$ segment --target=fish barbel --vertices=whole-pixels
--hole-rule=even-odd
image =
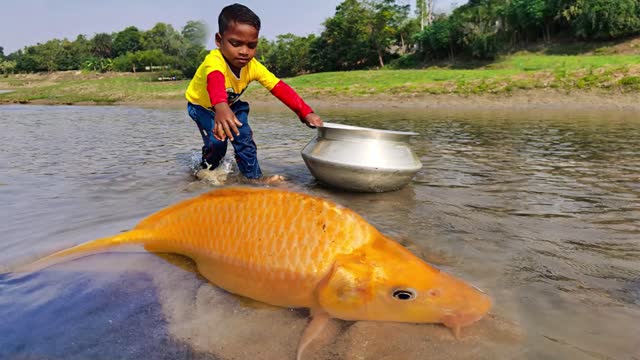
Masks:
[[[440,323],[452,329],[457,337],[460,328],[479,320],[491,307],[491,299],[478,289],[426,263],[399,244],[385,236],[353,211],[322,198],[285,190],[257,188],[228,188],[213,191],[168,207],[142,220],[134,229],[111,237],[95,240],[55,253],[36,262],[33,268],[42,268],[63,260],[80,257],[122,244],[142,244],[148,251],[180,254],[193,259],[200,274],[213,284],[233,293],[277,306],[310,309],[312,319],[302,335],[297,352],[298,360],[308,343],[318,335],[329,319],[384,321],[422,323]]]

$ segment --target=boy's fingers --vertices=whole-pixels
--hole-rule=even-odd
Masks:
[[[236,136],[240,134],[239,133],[238,127],[242,126],[242,123],[238,120],[236,116],[234,115],[231,122],[230,121],[231,126],[230,127]]]
[[[224,130],[220,124],[216,124],[214,128],[214,137],[219,140],[222,141],[226,139],[226,135],[224,131]]]
[[[235,123],[231,122],[230,121],[230,125],[228,127],[229,132],[231,133],[230,137],[233,141],[233,135],[239,135],[239,132]]]
[[[230,129],[228,124],[225,121],[222,125],[224,133],[227,136],[233,141],[234,140],[233,135]]]
[[[315,128],[323,125],[322,121],[310,121],[306,123],[307,126],[311,128]]]

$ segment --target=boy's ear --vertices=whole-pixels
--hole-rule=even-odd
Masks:
[[[222,41],[222,37],[220,33],[216,33],[215,36],[215,42],[217,47],[221,47]]]

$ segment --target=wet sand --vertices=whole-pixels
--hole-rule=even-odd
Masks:
[[[308,310],[274,307],[231,294],[209,283],[196,273],[190,261],[177,255],[159,257],[149,254],[122,253],[114,254],[104,253],[61,264],[30,276],[35,283],[57,284],[62,290],[44,307],[21,307],[16,316],[21,319],[20,312],[36,312],[28,324],[17,326],[13,332],[16,341],[0,352],[10,358],[22,352],[19,341],[25,337],[43,339],[31,341],[32,352],[48,358],[52,355],[74,354],[71,358],[120,356],[124,354],[149,358],[230,359],[294,359],[299,339],[308,321]],[[464,359],[523,358],[517,350],[523,346],[524,337],[518,325],[491,313],[479,322],[462,330],[461,339],[455,339],[449,329],[439,325],[378,322],[359,322],[332,320],[319,338],[310,344],[303,356],[304,360],[417,359],[427,356],[431,359]],[[42,297],[42,292],[24,293],[27,304],[31,297]],[[89,313],[93,320],[85,321]]]

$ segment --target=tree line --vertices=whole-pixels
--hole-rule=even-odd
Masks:
[[[417,0],[413,7],[393,0],[345,0],[336,7],[335,14],[324,22],[324,28],[319,35],[298,36],[293,34],[278,35],[273,41],[261,37],[256,57],[281,77],[315,72],[340,71],[388,67],[401,68],[419,67],[433,61],[460,59],[491,60],[503,53],[523,45],[542,41],[551,43],[555,39],[596,41],[619,39],[640,34],[640,0],[471,0],[447,14],[433,14],[433,0]],[[23,73],[48,71],[85,69],[95,71],[137,71],[152,66],[170,67],[174,72],[190,78],[207,52],[203,45],[209,36],[204,23],[190,20],[179,32],[169,24],[159,23],[146,32],[132,26],[114,34],[100,33],[90,39],[81,34],[74,41],[54,39],[45,43],[26,47],[6,56],[0,46],[0,73],[17,72]]]

